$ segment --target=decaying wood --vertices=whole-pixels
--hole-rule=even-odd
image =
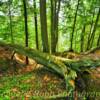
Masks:
[[[68,78],[69,71],[70,69],[76,71],[76,72],[83,71],[87,69],[94,68],[100,66],[100,58],[96,59],[93,58],[89,56],[78,58],[80,59],[69,59],[62,57],[51,55],[47,53],[45,53],[32,49],[24,47],[20,45],[14,44],[9,44],[2,42],[0,42],[0,47],[8,48],[11,51],[16,51],[14,52],[18,53],[22,55],[29,56],[27,57],[31,58],[35,60],[40,64],[45,65],[43,66],[51,70],[52,70],[57,73],[63,77],[64,77],[65,81],[67,82]],[[66,84],[67,87],[67,83]]]
[[[54,70],[62,76],[63,76],[67,73],[67,69],[64,63],[63,63],[59,60],[53,56],[46,53],[43,53],[39,51],[31,49],[18,45],[8,44],[0,42],[0,46],[3,47],[9,48],[9,50],[14,51],[18,53],[29,57],[30,58],[34,59],[35,60],[39,63],[49,68]]]

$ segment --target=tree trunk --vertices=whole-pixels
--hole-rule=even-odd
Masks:
[[[11,43],[14,43],[13,31],[12,26],[12,19],[11,10],[11,6],[12,2],[13,1],[9,0],[8,5],[9,3],[9,16],[10,24],[9,22],[10,28],[11,39]]]
[[[100,7],[96,18],[96,19],[95,23],[93,27],[93,32],[92,30],[91,36],[89,41],[90,41],[89,45],[89,49],[91,49],[93,45],[95,34],[97,26],[99,20],[100,12]]]
[[[80,43],[82,44],[80,44],[81,52],[83,52],[84,48],[84,38],[85,28],[86,26],[84,24],[81,35],[81,39]]]
[[[86,50],[89,50],[90,42],[90,41],[92,30],[94,23],[95,10],[94,8],[93,16],[92,17],[92,21],[90,25],[90,31],[88,35],[87,47]]]
[[[45,52],[49,52],[49,48],[48,37],[47,26],[47,22],[46,9],[46,0],[40,0],[40,14],[41,28],[41,35],[42,39],[43,51]]]
[[[56,49],[58,41],[58,29],[59,17],[59,13],[61,4],[61,0],[56,1],[58,0],[53,1],[55,0],[51,0],[51,53],[55,53],[56,51]]]
[[[28,29],[27,16],[27,11],[26,4],[26,0],[23,0],[24,10],[24,15],[25,27],[25,46],[28,47]],[[28,64],[28,57],[26,57],[26,64]]]
[[[73,38],[76,25],[77,15],[78,10],[79,6],[79,4],[80,0],[78,0],[78,2],[75,14],[73,26],[72,32],[70,38],[70,51],[74,50],[73,49]]]
[[[100,31],[99,34],[97,41],[97,47],[100,46]]]
[[[38,50],[39,49],[39,45],[38,34],[38,27],[37,14],[36,1],[37,0],[32,1],[34,2],[34,16],[35,28],[35,33],[36,45],[36,49]]]

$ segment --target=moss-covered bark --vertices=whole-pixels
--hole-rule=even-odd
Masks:
[[[47,54],[49,53],[44,53],[36,50],[27,48],[19,45],[12,44],[8,44],[1,42],[0,41],[0,46],[3,47],[7,48],[12,51],[14,51],[18,53],[29,57],[30,58],[34,59],[35,60],[39,63],[43,65],[47,68],[54,71],[56,73],[57,73],[63,77],[64,77],[64,78],[66,82],[67,89],[69,90],[73,87],[74,88],[72,84],[70,86],[70,80],[75,79],[76,75],[77,72],[86,70],[92,67],[96,67],[100,65],[100,61],[99,57],[98,59],[96,59],[89,57],[83,57],[77,60],[76,58],[76,60],[63,58],[62,57],[58,57],[53,55]]]

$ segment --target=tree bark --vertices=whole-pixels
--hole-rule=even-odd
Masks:
[[[56,49],[58,41],[58,29],[59,17],[59,13],[61,4],[61,0],[56,1],[58,0],[51,0],[51,53],[55,53],[56,51]]]
[[[79,51],[83,52],[84,48],[84,37],[85,29],[86,25],[84,25],[82,30],[81,35],[80,48],[81,50]]]
[[[79,4],[80,0],[78,0],[77,6],[74,19],[73,27],[72,32],[70,38],[70,51],[74,50],[73,49],[73,38],[76,25],[77,15],[78,10],[79,6]]]
[[[24,10],[24,17],[25,29],[25,46],[28,47],[28,28],[27,17],[27,13],[26,0],[23,0]],[[26,64],[28,64],[28,57],[26,55]]]
[[[39,45],[38,34],[38,25],[37,16],[37,12],[36,8],[37,10],[36,5],[36,0],[32,1],[34,2],[34,17],[35,29],[35,34],[36,46],[37,51],[39,49]]]
[[[100,46],[100,32],[97,40],[97,47]]]
[[[48,37],[47,26],[47,22],[46,9],[46,0],[40,0],[40,15],[41,29],[41,35],[42,39],[43,51],[45,52],[49,52],[49,48]]]
[[[93,27],[93,32],[92,30],[91,36],[89,41],[90,41],[89,45],[89,49],[91,49],[93,45],[95,34],[98,23],[100,14],[100,7],[96,18],[96,19],[95,23]]]
[[[9,22],[10,29],[11,39],[11,43],[14,43],[13,31],[12,24],[12,19],[11,10],[11,6],[12,2],[13,1],[9,0],[8,5],[9,3],[9,16],[10,24]]]
[[[94,23],[95,10],[94,8],[93,16],[92,17],[92,21],[90,25],[90,31],[88,35],[87,46],[86,50],[89,50],[90,42],[91,35]]]

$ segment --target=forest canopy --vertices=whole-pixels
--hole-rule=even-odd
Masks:
[[[77,52],[81,52],[86,51],[92,48],[92,47],[96,47],[100,45],[100,18],[100,1],[98,0],[39,0],[0,0],[0,40],[3,40],[7,42],[18,43],[24,45],[24,44],[28,44],[28,46],[32,48],[36,48],[40,50],[47,49],[43,51],[47,51],[53,52],[58,51],[65,51],[70,49],[71,50],[72,49]],[[25,29],[27,29],[26,32],[25,34]],[[26,17],[23,16],[25,15]]]

